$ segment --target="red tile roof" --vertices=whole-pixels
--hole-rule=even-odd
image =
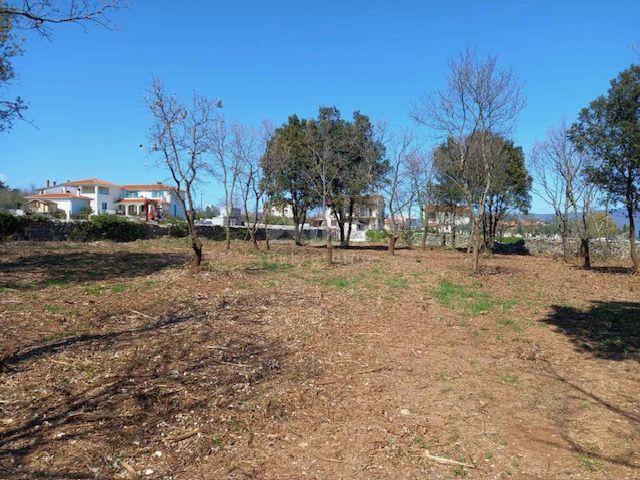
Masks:
[[[157,199],[141,197],[132,197],[128,198],[122,198],[118,199],[115,203],[158,203],[162,199]]]
[[[176,188],[160,183],[156,183],[154,184],[133,184],[123,185],[122,188],[126,190],[140,190],[144,191],[165,190],[173,190]]]
[[[90,178],[68,182],[63,183],[62,185],[69,186],[95,185],[104,186],[108,186],[119,187],[119,185],[103,180],[95,178]]]
[[[34,194],[26,196],[25,198],[32,199],[74,199],[91,200],[91,197],[81,196],[70,193],[49,193],[45,194]]]

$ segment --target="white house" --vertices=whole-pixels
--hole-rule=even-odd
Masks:
[[[215,225],[224,226],[227,224],[227,220],[226,207],[222,206],[213,208],[214,215],[213,217],[201,220],[199,223],[209,225]],[[233,206],[230,210],[229,219],[229,226],[243,226],[242,214],[241,209]]]
[[[35,194],[26,197],[34,211],[53,214],[57,212],[63,212],[68,219],[90,208],[92,214],[115,214],[149,220],[167,217],[174,217],[185,218],[185,212],[178,200],[175,188],[161,183],[149,184],[137,184],[119,185],[103,180],[95,178],[70,181],[58,185],[55,181],[52,186],[49,182]]]
[[[380,230],[384,228],[385,212],[384,198],[379,195],[366,195],[357,197],[354,205],[352,227],[350,238],[351,241],[366,241],[366,232],[370,230]],[[324,214],[323,225],[333,228],[338,228],[338,223],[331,208],[327,208]]]
[[[269,215],[275,217],[279,217],[289,219],[293,219],[294,215],[293,214],[293,209],[291,204],[286,204],[282,205],[273,205],[269,210]]]
[[[385,215],[384,206],[384,199],[379,195],[367,195],[365,196],[357,197],[354,205],[353,216],[353,223],[352,227],[354,231],[379,230],[383,228]],[[331,208],[327,208],[324,215],[325,224],[331,227],[337,227],[338,224]]]
[[[429,226],[437,229],[439,233],[446,234],[451,233],[453,227],[458,228],[465,228],[469,226],[470,222],[469,209],[462,206],[457,206],[453,207],[448,205],[430,205],[427,209],[427,217]]]

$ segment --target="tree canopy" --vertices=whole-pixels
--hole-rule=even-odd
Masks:
[[[577,122],[570,129],[569,136],[578,149],[592,155],[595,161],[586,171],[590,181],[600,186],[609,194],[612,201],[625,205],[630,226],[629,232],[631,247],[631,255],[635,270],[640,272],[640,262],[635,246],[635,214],[638,210],[640,202],[640,66],[632,65],[612,80],[607,94],[599,97],[580,112]]]

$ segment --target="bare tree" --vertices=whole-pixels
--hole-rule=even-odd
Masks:
[[[304,132],[304,142],[310,153],[309,169],[306,173],[309,181],[313,188],[315,194],[322,199],[322,212],[323,218],[330,205],[330,200],[333,196],[333,186],[340,173],[338,154],[342,149],[340,145],[344,137],[341,133],[342,121],[337,109],[329,107],[321,107],[317,119],[309,121]],[[330,225],[326,224],[327,244],[327,262],[331,264],[333,256],[332,233]]]
[[[575,223],[576,232],[580,241],[579,253],[583,261],[583,268],[591,268],[590,245],[593,234],[592,222],[594,211],[594,207],[598,198],[599,192],[596,186],[588,180],[584,170],[581,170],[572,195],[571,202]]]
[[[434,175],[431,161],[432,157],[419,150],[415,151],[406,158],[405,172],[406,176],[409,180],[413,194],[412,196],[417,204],[422,231],[422,248],[425,249],[427,240],[428,230],[429,214],[434,198]]]
[[[265,208],[261,210],[262,202],[265,191],[265,183],[263,179],[263,172],[260,162],[260,156],[264,148],[264,141],[267,137],[261,135],[255,130],[249,127],[237,125],[233,130],[233,155],[238,157],[239,176],[238,180],[246,227],[254,248],[259,249],[257,238],[257,229]]]
[[[530,156],[531,171],[534,178],[533,191],[553,209],[559,225],[563,248],[563,258],[567,263],[570,257],[569,246],[569,239],[571,232],[571,211],[576,209],[581,192],[579,191],[584,182],[580,180],[580,173],[583,168],[586,157],[578,152],[568,137],[568,126],[564,118],[558,127],[553,128],[548,131],[546,139],[535,143]]]
[[[242,157],[237,155],[232,146],[233,138],[237,136],[241,127],[233,123],[230,128],[224,117],[218,115],[212,123],[210,135],[213,157],[212,162],[208,164],[208,171],[223,185],[224,195],[225,221],[225,239],[226,249],[230,250],[231,236],[230,222],[234,206],[234,201],[237,195],[236,189],[241,170],[240,167],[242,161]]]
[[[521,83],[513,70],[499,68],[496,55],[480,60],[474,51],[466,50],[450,63],[447,85],[442,89],[422,98],[413,108],[410,115],[416,122],[431,129],[436,137],[451,143],[453,147],[452,163],[456,171],[455,179],[464,194],[470,212],[474,260],[473,273],[479,273],[479,254],[481,243],[481,222],[484,205],[492,184],[492,177],[495,158],[495,143],[490,140],[495,135],[508,136],[514,127],[517,116],[524,106]]]
[[[26,30],[33,30],[45,37],[50,37],[52,33],[52,26],[56,24],[71,23],[78,24],[84,27],[93,24],[108,28],[114,28],[108,16],[113,11],[126,7],[129,2],[125,0],[24,0],[20,1],[8,1],[0,3],[0,17],[7,17],[15,28]]]
[[[159,80],[155,79],[148,94],[147,103],[153,119],[149,134],[150,152],[159,156],[159,161],[169,172],[175,184],[174,192],[185,213],[187,227],[194,255],[192,263],[194,268],[199,268],[203,258],[202,243],[198,236],[195,226],[194,188],[206,169],[205,155],[210,151],[209,136],[215,103],[194,92],[191,105],[187,107],[180,102],[176,96],[167,94]]]
[[[402,132],[388,136],[383,142],[386,147],[388,166],[387,175],[382,188],[387,218],[384,227],[386,233],[388,237],[388,249],[390,254],[394,256],[397,239],[410,234],[410,220],[407,215],[416,195],[410,178],[407,174],[407,169],[411,158],[417,155],[414,135],[408,130],[403,130]],[[387,134],[381,133],[381,139]]]

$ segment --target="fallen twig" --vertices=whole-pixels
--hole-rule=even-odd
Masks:
[[[475,468],[475,465],[468,464],[443,457],[433,455],[426,451],[422,455],[427,459],[443,465],[450,465],[461,466],[469,468]]]
[[[166,440],[172,443],[176,443],[187,439],[200,433],[200,431],[198,430],[194,430],[192,431],[176,437],[170,438]]]
[[[386,366],[384,366],[373,369],[356,372],[357,375],[371,373],[375,373],[380,371],[387,370],[390,368]]]

